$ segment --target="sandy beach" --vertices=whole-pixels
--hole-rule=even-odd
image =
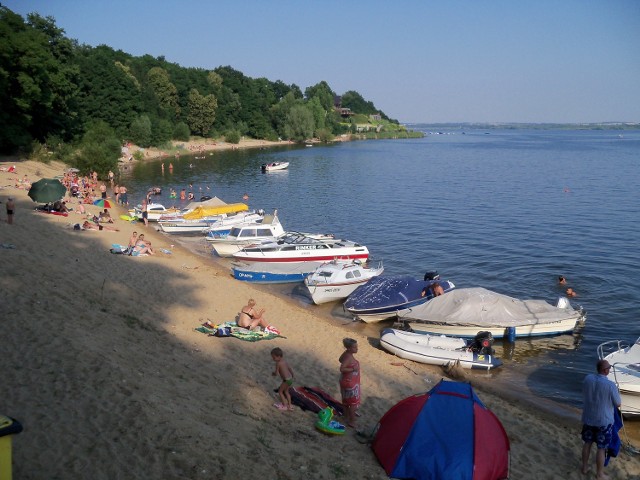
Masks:
[[[318,386],[339,399],[338,370],[343,338],[351,335],[359,341],[358,358],[362,367],[362,404],[359,428],[370,432],[384,413],[402,398],[431,389],[446,374],[442,369],[400,360],[378,348],[378,339],[363,336],[326,321],[307,308],[233,279],[228,272],[210,260],[190,252],[153,228],[116,219],[117,231],[77,231],[71,227],[85,218],[74,212],[65,217],[35,212],[35,204],[15,182],[26,174],[31,181],[63,174],[64,163],[15,162],[17,173],[0,172],[0,249],[3,337],[0,349],[5,380],[0,412],[20,420],[25,430],[13,439],[14,479],[143,479],[387,479],[367,443],[361,443],[352,430],[342,437],[327,436],[314,429],[315,415],[297,408],[289,413],[275,409],[272,348],[280,347],[295,372],[295,385]],[[455,378],[470,381],[483,402],[499,417],[511,441],[511,479],[584,479],[596,476],[580,474],[580,411],[567,407],[563,413],[551,412],[540,400],[525,401],[496,391],[481,377],[468,372],[455,372]],[[208,336],[194,329],[209,319],[214,324],[233,320],[250,297],[266,310],[265,317],[282,332],[282,338],[252,342]],[[158,254],[152,256],[132,257],[110,253],[111,244],[126,244],[133,230],[145,233]],[[605,470],[611,479],[640,479],[640,458],[623,451]],[[13,225],[8,225],[4,202],[13,195],[17,206]],[[101,209],[88,206],[92,214]]]

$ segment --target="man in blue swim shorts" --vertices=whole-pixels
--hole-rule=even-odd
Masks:
[[[597,479],[604,479],[604,471],[605,453],[610,443],[612,434],[612,428],[614,421],[614,409],[620,407],[621,400],[617,386],[607,378],[611,367],[607,360],[598,360],[597,365],[597,373],[587,375],[583,382],[582,439],[584,443],[582,451],[582,474],[588,474],[588,467],[592,444],[596,442],[597,450],[596,459]]]

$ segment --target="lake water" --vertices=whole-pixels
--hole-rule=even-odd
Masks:
[[[186,189],[197,195],[216,195],[228,202],[240,202],[248,192],[250,207],[278,211],[285,229],[332,233],[367,245],[373,259],[383,259],[386,274],[410,274],[421,278],[426,270],[436,270],[459,287],[480,286],[515,297],[544,299],[554,304],[564,289],[557,286],[557,277],[563,274],[579,296],[570,301],[585,308],[589,317],[581,334],[534,340],[519,340],[513,345],[496,342],[496,353],[505,360],[505,367],[490,374],[493,378],[557,402],[580,406],[580,386],[584,375],[594,370],[597,344],[610,339],[633,341],[640,336],[640,131],[554,131],[454,129],[412,140],[357,141],[323,146],[218,152],[199,159],[191,157],[171,158],[174,170],[161,174],[161,161],[138,164],[124,174],[123,183],[127,185],[134,200],[140,201],[150,186],[163,186],[163,194],[153,199],[168,206],[175,202],[168,199],[169,188]],[[265,286],[345,325],[376,337],[385,323],[373,326],[349,322],[340,305],[312,306],[298,285]],[[259,165],[273,161],[291,162],[287,171],[262,174]]]

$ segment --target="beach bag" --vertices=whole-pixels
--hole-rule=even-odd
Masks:
[[[223,326],[216,329],[215,336],[218,337],[229,337],[231,333],[231,328],[227,326]]]

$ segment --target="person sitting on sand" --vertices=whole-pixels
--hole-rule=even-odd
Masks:
[[[100,225],[95,225],[97,224],[88,221],[84,221],[82,228],[86,230],[100,230],[100,231],[104,230],[115,231],[119,231],[118,229],[113,227]]]
[[[140,234],[133,250],[131,254],[135,253],[139,255],[147,253],[147,254],[154,255],[155,253],[152,247],[151,242],[145,240],[144,234]]]
[[[238,326],[243,328],[252,329],[258,326],[265,328],[269,326],[268,322],[262,317],[265,309],[255,310],[256,303],[254,299],[249,299],[248,304],[242,308],[237,321]]]
[[[114,223],[113,219],[111,218],[110,214],[106,208],[99,214],[99,222],[104,223]]]

